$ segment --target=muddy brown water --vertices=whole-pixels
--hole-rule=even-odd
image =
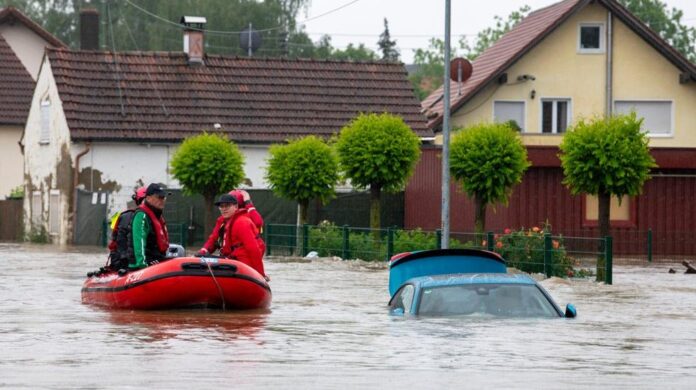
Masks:
[[[386,310],[388,273],[384,264],[322,259],[307,262],[275,258],[266,260],[266,268],[272,279],[273,303],[267,312],[177,311],[144,312],[108,311],[81,304],[80,290],[86,271],[100,267],[105,258],[101,248],[64,248],[0,243],[0,388],[57,389],[151,388],[174,389],[220,388],[305,388],[333,389],[376,388],[551,388],[696,388],[696,275],[667,274],[668,267],[678,268],[676,262],[647,267],[623,266],[614,269],[614,285],[609,286],[586,280],[549,279],[542,282],[560,305],[575,303],[580,316],[574,320],[428,319],[390,317]]]

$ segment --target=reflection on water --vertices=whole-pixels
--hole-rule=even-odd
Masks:
[[[560,305],[575,302],[580,316],[575,320],[535,320],[476,318],[468,320],[445,318],[412,319],[387,316],[387,271],[383,264],[324,259],[305,262],[270,259],[267,263],[274,295],[270,310],[257,312],[185,311],[134,312],[105,310],[80,304],[80,289],[86,271],[102,266],[105,256],[101,249],[28,246],[0,244],[0,263],[3,280],[0,287],[0,387],[5,388],[247,388],[331,388],[378,387],[389,388],[490,387],[495,386],[531,388],[618,388],[692,388],[696,380],[696,313],[696,275],[667,274],[670,264],[647,267],[618,267],[614,273],[614,285],[608,286],[585,280],[548,279],[542,282]]]

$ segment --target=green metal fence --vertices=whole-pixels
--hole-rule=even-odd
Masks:
[[[507,260],[508,266],[532,273],[542,273],[547,276],[574,277],[585,277],[596,276],[597,280],[603,281],[608,284],[612,283],[613,254],[611,237],[600,238],[580,237],[572,237],[556,235],[535,228],[527,230],[480,233],[457,232],[451,233],[450,248],[474,248],[491,250],[499,253]],[[321,257],[336,256],[345,259],[358,259],[370,261],[380,261],[387,260],[397,253],[419,250],[436,249],[440,247],[441,231],[406,230],[393,228],[375,230],[323,223],[319,225],[306,225],[302,226],[270,224],[265,226],[264,235],[268,255],[291,256],[304,256],[313,251]]]

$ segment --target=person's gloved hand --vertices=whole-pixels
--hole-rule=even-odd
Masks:
[[[206,248],[202,248],[194,255],[197,257],[203,257],[209,254],[208,250]]]

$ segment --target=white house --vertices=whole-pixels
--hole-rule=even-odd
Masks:
[[[352,62],[275,58],[246,58],[206,55],[202,50],[203,33],[191,30],[184,33],[187,52],[109,52],[48,49],[42,64],[26,125],[24,140],[26,189],[25,206],[25,226],[35,229],[45,228],[54,242],[66,243],[71,241],[77,189],[110,194],[109,212],[123,208],[136,186],[151,182],[161,182],[171,188],[179,187],[168,171],[171,157],[182,140],[204,130],[223,134],[236,143],[245,155],[246,186],[250,188],[267,188],[263,175],[269,145],[311,134],[326,137],[336,133],[360,112],[388,112],[402,116],[420,137],[432,137],[402,64],[379,62]]]

